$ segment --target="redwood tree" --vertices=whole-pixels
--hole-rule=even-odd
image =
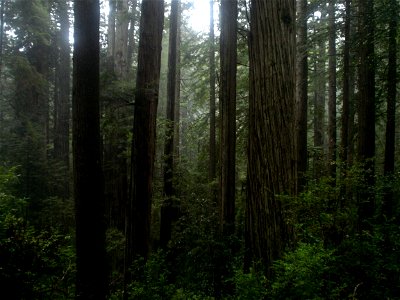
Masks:
[[[209,81],[210,89],[210,113],[210,125],[209,132],[210,130],[209,139],[209,180],[212,181],[216,178],[216,115],[215,117],[216,111],[216,80],[215,53],[215,43],[214,20],[214,0],[210,0],[210,21],[209,44],[209,63],[210,83]]]
[[[174,146],[175,124],[175,112],[176,106],[175,101],[178,96],[176,93],[177,91],[176,85],[178,84],[177,79],[177,68],[179,68],[177,62],[179,10],[180,2],[179,0],[172,0],[171,5],[169,41],[168,64],[167,95],[167,110],[166,114],[167,118],[167,124],[165,140],[164,157],[164,184],[163,188],[164,196],[164,200],[161,209],[160,236],[160,244],[163,248],[166,246],[171,237],[172,223],[176,218],[177,203],[173,200],[174,192],[173,180],[174,170]]]
[[[104,202],[104,191],[101,162],[100,145],[99,104],[99,32],[100,8],[98,0],[83,0],[74,2],[74,48],[73,71],[73,164],[76,231],[76,297],[80,299],[105,299],[108,284],[106,266]]]
[[[236,0],[222,0],[221,5],[221,24],[220,47],[220,91],[221,113],[222,122],[221,123],[221,142],[220,163],[221,163],[220,186],[221,226],[223,232],[229,234],[233,232],[235,219],[235,164],[236,134],[236,81],[237,47],[237,18],[238,12]]]
[[[328,94],[328,174],[334,179],[336,175],[336,136],[337,138],[336,129],[336,70],[336,43],[335,4],[336,0],[330,0],[328,10],[329,15],[328,28],[328,38],[329,44],[328,57],[329,55],[328,64],[328,79],[329,83]]]
[[[70,56],[69,33],[70,26],[69,23],[69,2],[59,2],[60,39],[59,70],[57,81],[58,80],[59,95],[55,99],[54,132],[54,157],[62,163],[63,183],[60,193],[61,196],[65,199],[69,197],[69,161],[70,117],[70,83],[71,61]]]
[[[297,2],[297,17],[298,21],[297,30],[297,59],[296,72],[297,70],[296,85],[297,96],[296,103],[296,126],[297,138],[296,142],[297,152],[298,170],[299,188],[303,187],[306,182],[305,178],[307,170],[307,121],[308,99],[308,60],[307,37],[307,0],[302,0]]]
[[[125,273],[126,275],[134,257],[140,256],[147,260],[150,246],[150,229],[152,194],[152,187],[154,164],[156,124],[161,58],[161,45],[164,16],[164,1],[143,0],[141,8],[140,33],[139,42],[138,65],[136,85],[131,162],[132,166],[130,189],[130,198],[127,210],[126,233]]]
[[[348,160],[349,142],[350,101],[350,24],[351,0],[346,0],[345,3],[344,38],[343,55],[343,81],[342,104],[341,127],[341,139],[340,158],[342,162],[347,166]]]
[[[246,211],[247,249],[255,261],[261,260],[269,274],[272,263],[281,256],[289,240],[290,236],[279,195],[285,194],[294,195],[297,189],[297,176],[295,141],[295,58],[296,54],[295,19],[295,0],[260,1],[252,0],[251,5],[250,42],[250,56],[249,128],[248,163],[248,179]]]

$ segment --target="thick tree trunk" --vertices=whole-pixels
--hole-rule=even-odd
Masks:
[[[236,0],[222,0],[221,5],[221,25],[220,48],[220,78],[221,82],[220,87],[221,117],[221,154],[220,158],[221,166],[220,185],[221,225],[221,229],[224,234],[228,235],[234,233],[235,217],[235,192],[236,188],[235,179],[236,121],[236,79],[237,57],[237,16],[238,12]]]
[[[295,64],[296,49],[295,26],[295,0],[260,1],[252,0],[251,5],[250,56],[249,134],[248,163],[248,178],[246,214],[246,227],[249,235],[246,239],[254,261],[261,260],[267,271],[267,275],[271,275],[271,264],[281,256],[290,239],[290,235],[279,196],[283,194],[295,195],[297,191],[297,174],[295,140]]]
[[[76,226],[76,298],[81,299],[105,299],[107,292],[107,275],[105,241],[104,194],[101,160],[100,145],[99,102],[99,32],[100,8],[98,0],[82,0],[74,2],[74,14],[75,18],[74,29],[73,94],[73,162],[75,208]]]
[[[297,70],[296,87],[297,96],[296,103],[296,130],[297,138],[296,142],[298,170],[298,186],[300,190],[306,185],[306,176],[308,159],[307,150],[307,121],[308,99],[308,58],[307,35],[307,0],[302,0],[297,2],[297,17],[298,21],[297,32],[297,59],[296,72]]]
[[[164,16],[164,1],[143,0],[141,10],[140,33],[139,46],[134,115],[132,150],[131,162],[132,168],[130,194],[130,202],[127,209],[126,232],[125,279],[129,279],[128,269],[135,257],[140,256],[147,260],[150,248],[150,229],[152,194],[152,186],[154,166],[156,124],[161,58],[161,45]]]
[[[166,112],[167,122],[165,138],[163,179],[164,179],[163,193],[164,199],[161,209],[160,234],[160,245],[165,248],[171,238],[172,230],[172,223],[176,220],[178,205],[174,199],[174,195],[175,193],[173,184],[174,170],[174,144],[175,122],[175,101],[177,97],[176,93],[177,79],[177,70],[179,67],[177,64],[177,51],[179,19],[180,7],[180,0],[172,0],[171,5],[169,36],[168,69],[167,92],[167,110]]]

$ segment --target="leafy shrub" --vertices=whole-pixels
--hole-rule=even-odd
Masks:
[[[0,241],[0,280],[2,287],[2,293],[9,295],[14,299],[67,299],[73,296],[75,263],[74,254],[70,236],[61,236],[57,232],[45,231],[38,232],[23,219],[9,214],[4,221],[5,231],[5,235]]]
[[[235,295],[234,299],[242,300],[251,299],[264,299],[267,295],[267,287],[266,285],[267,281],[265,276],[261,273],[257,272],[252,268],[249,273],[244,273],[242,269],[237,269],[233,278],[235,285]]]
[[[274,264],[275,278],[271,285],[270,296],[274,299],[327,299],[326,293],[327,283],[324,276],[333,258],[332,251],[326,250],[321,243],[317,244],[307,244],[301,243],[295,251],[287,253],[283,259],[278,261]]]
[[[165,254],[160,251],[148,257],[150,258],[145,263],[143,259],[139,259],[134,262],[131,269],[131,273],[133,277],[132,282],[127,286],[128,299],[171,299],[175,289],[173,284],[169,283],[170,268],[166,262]]]

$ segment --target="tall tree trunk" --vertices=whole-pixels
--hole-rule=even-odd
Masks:
[[[319,178],[324,175],[323,169],[324,159],[324,130],[325,108],[326,77],[325,73],[326,51],[326,39],[322,36],[317,43],[318,50],[314,64],[314,107],[313,130],[314,134],[313,141],[315,154],[314,154],[313,160],[314,178]],[[322,9],[320,23],[324,24],[326,16],[325,17],[326,12]]]
[[[107,37],[107,71],[111,73],[111,75],[114,71],[114,64],[116,37],[115,38],[116,18],[116,1],[118,0],[109,0],[109,7]]]
[[[173,200],[175,192],[173,184],[174,170],[174,144],[175,122],[175,101],[177,97],[176,93],[177,79],[177,70],[180,66],[177,66],[177,51],[179,19],[180,7],[180,0],[172,0],[171,5],[169,36],[168,68],[167,91],[167,109],[166,113],[167,121],[165,140],[164,157],[164,166],[163,175],[164,179],[163,192],[164,200],[161,209],[160,234],[160,245],[165,248],[171,238],[172,230],[172,223],[176,220],[178,204]]]
[[[328,23],[329,47],[328,54],[329,58],[328,62],[329,66],[328,75],[329,86],[328,93],[328,173],[334,180],[336,176],[336,141],[337,137],[336,128],[336,43],[335,4],[336,0],[330,0],[328,9],[329,19]]]
[[[175,110],[174,143],[174,150],[175,164],[177,165],[179,161],[180,153],[180,109],[181,77],[181,33],[182,13],[179,13],[178,20],[177,44],[177,66],[176,83],[177,81],[176,88],[176,93]],[[180,4],[180,10],[182,9]]]
[[[21,190],[21,196],[32,199],[29,204],[31,212],[37,211],[40,201],[48,196],[47,157],[48,145],[49,113],[49,82],[50,30],[50,17],[46,18],[41,17],[40,21],[32,25],[31,20],[39,17],[37,14],[38,9],[46,12],[50,9],[45,2],[39,1],[24,1],[20,0],[7,3],[13,5],[20,17],[20,22],[31,25],[20,29],[20,35],[31,34],[31,43],[27,44],[25,50],[21,51],[16,48],[15,58],[22,62],[13,65],[15,72],[14,78],[16,83],[14,107],[19,126],[18,134],[21,142],[24,146],[25,157],[19,157],[17,163],[21,165],[22,174],[20,180],[24,187]]]
[[[136,256],[147,258],[149,254],[150,244],[150,229],[152,194],[152,187],[154,164],[156,125],[161,59],[161,46],[164,16],[164,1],[143,0],[141,8],[140,34],[136,86],[131,163],[132,167],[130,190],[130,201],[127,210],[126,231],[125,278],[127,283],[129,279],[128,269]]]
[[[237,57],[237,21],[238,9],[236,0],[222,0],[221,5],[221,24],[220,47],[220,76],[221,80],[220,87],[221,117],[221,155],[220,159],[221,165],[220,191],[221,219],[221,228],[223,233],[227,235],[234,233],[235,213],[235,192],[236,188],[235,179],[236,119],[236,79]]]
[[[135,27],[137,19],[136,8],[137,10],[138,1],[136,0],[131,0],[130,10],[129,25],[128,39],[127,58],[127,63],[128,73],[132,73],[132,67],[134,56],[134,52],[136,47],[135,38]]]
[[[215,44],[214,21],[214,0],[209,0],[210,10],[209,47],[209,69],[210,83],[209,81],[210,89],[210,93],[209,98],[210,104],[210,113],[209,144],[209,180],[211,181],[215,180],[216,176],[216,116],[215,118],[216,110],[216,87],[215,89],[216,81],[216,77],[215,54]]]
[[[297,62],[296,69],[297,73],[296,86],[297,97],[296,102],[296,134],[297,138],[296,142],[298,170],[298,186],[300,190],[305,186],[306,182],[307,162],[308,164],[307,151],[307,121],[308,99],[308,57],[307,34],[307,0],[297,1],[298,24],[297,31]]]
[[[128,56],[128,29],[129,25],[128,4],[128,0],[117,0],[116,21],[115,42],[114,65],[114,70],[116,75],[118,79],[126,80],[128,75],[128,62],[127,64]]]
[[[391,0],[389,8],[390,16],[389,23],[388,42],[389,40],[388,55],[388,63],[387,86],[387,110],[386,114],[387,118],[386,123],[386,136],[385,149],[384,172],[384,176],[390,176],[394,174],[395,160],[395,132],[396,102],[397,66],[397,40],[398,20],[397,22],[398,14],[398,4],[396,0]],[[384,203],[384,212],[388,218],[392,217],[395,206],[393,202],[393,193],[389,190],[385,192]]]
[[[3,83],[2,79],[3,71],[3,50],[4,30],[4,22],[5,0],[1,0],[0,5],[1,5],[0,10],[0,101],[2,101],[3,95]],[[4,108],[0,107],[0,128],[3,128],[3,109]]]
[[[55,102],[56,116],[55,120],[54,149],[54,157],[62,162],[63,186],[60,195],[65,199],[69,197],[69,142],[70,120],[70,83],[71,61],[70,56],[69,33],[70,26],[69,23],[69,5],[67,1],[66,3],[60,3],[59,11],[60,25],[60,60],[59,60],[57,84],[59,91],[57,99]]]
[[[374,192],[372,188],[375,184],[374,173],[375,139],[375,71],[374,48],[374,0],[359,0],[359,35],[362,41],[359,46],[359,55],[360,61],[358,79],[359,94],[358,111],[358,144],[357,151],[358,161],[363,164],[364,170],[362,181],[363,180],[364,187],[360,189],[358,197],[359,203],[359,213],[360,229],[368,227],[366,220],[373,216],[375,207]]]
[[[340,158],[342,163],[346,169],[348,165],[349,133],[349,127],[350,105],[350,43],[351,7],[351,0],[345,0],[345,12],[344,35],[343,65],[343,82],[342,105],[341,128],[341,137]]]
[[[105,138],[104,145],[104,172],[106,180],[105,190],[106,196],[107,209],[109,217],[109,225],[124,231],[125,223],[125,214],[128,195],[128,170],[126,153],[128,146],[126,141],[129,126],[128,121],[130,112],[128,109],[125,101],[118,99],[112,99],[105,109],[105,114],[112,127]],[[109,30],[109,34],[113,36],[112,31],[115,31],[115,42],[108,45],[112,49],[108,49],[109,54],[115,55],[111,59],[113,62],[112,74],[114,74],[116,80],[123,81],[128,79],[127,55],[128,35],[128,27],[129,23],[128,12],[128,0],[117,0],[116,4],[115,19],[115,25],[111,22]]]
[[[353,27],[351,21],[351,0],[346,0],[345,3],[344,36],[343,57],[343,67],[342,86],[343,84],[342,101],[341,128],[340,137],[340,144],[339,153],[341,170],[340,174],[342,182],[340,191],[341,195],[341,200],[340,204],[343,208],[347,200],[352,198],[351,193],[351,189],[344,179],[346,178],[350,166],[352,162],[353,144],[354,112],[353,104],[354,100],[354,83],[353,85],[354,70],[351,66],[351,43],[352,39],[351,28]]]
[[[295,195],[297,191],[297,174],[295,140],[295,92],[296,88],[295,73],[296,40],[295,35],[295,0],[261,1],[251,0],[250,55],[249,134],[248,159],[248,182],[246,210],[249,248],[255,262],[261,260],[267,271],[267,275],[271,275],[271,264],[281,256],[290,239],[290,235],[279,196],[283,194]]]
[[[81,299],[105,299],[107,292],[107,275],[105,241],[104,194],[101,160],[100,145],[99,102],[99,32],[100,8],[98,0],[83,0],[74,2],[74,14],[75,18],[74,31],[73,90],[73,165],[76,227],[76,298]]]

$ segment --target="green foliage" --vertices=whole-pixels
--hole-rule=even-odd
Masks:
[[[295,199],[284,199],[288,205],[288,211],[300,242],[294,250],[290,251],[279,261],[274,264],[275,275],[271,280],[268,296],[272,299],[397,299],[400,295],[400,257],[399,252],[400,230],[397,222],[398,210],[393,211],[393,219],[387,219],[378,208],[374,218],[368,221],[371,226],[369,230],[361,231],[358,226],[357,204],[355,196],[359,190],[368,190],[375,194],[379,209],[383,190],[391,190],[395,199],[398,195],[398,178],[381,178],[375,186],[366,186],[362,179],[365,173],[361,167],[355,166],[346,172],[346,177],[339,180],[334,184],[330,178],[322,178],[319,182],[311,183],[302,195]]]
[[[16,170],[16,167],[10,168],[9,169],[2,166],[0,166],[0,237],[3,237],[6,226],[5,222],[7,217],[10,215],[21,216],[24,214],[27,204],[25,200],[18,198],[14,196],[16,186],[18,182],[18,178]]]
[[[13,297],[13,299],[68,299],[72,297],[74,292],[74,272],[75,268],[74,257],[74,253],[70,236],[64,236],[59,234],[55,231],[36,231],[33,227],[26,223],[24,219],[9,214],[4,221],[4,225],[6,234],[0,241],[0,278],[2,293]]]
[[[287,253],[283,259],[275,263],[274,268],[276,277],[271,286],[270,296],[274,299],[326,299],[327,297],[327,283],[323,276],[329,268],[329,264],[333,259],[332,255],[334,251],[325,249],[322,244],[305,244],[301,243],[295,251]]]
[[[0,167],[0,285],[3,294],[13,297],[9,299],[68,299],[72,297],[74,292],[74,283],[75,259],[71,236],[58,234],[57,230],[51,229],[38,231],[24,219],[26,212],[27,202],[15,196],[18,181],[17,168],[10,168]]]
[[[265,275],[259,272],[257,272],[252,268],[249,273],[244,273],[242,269],[237,269],[234,276],[233,281],[235,285],[235,295],[234,299],[242,300],[251,299],[264,299],[267,295],[267,287],[266,289],[267,281]]]
[[[133,279],[131,283],[127,288],[128,295],[128,299],[171,299],[175,289],[173,284],[169,283],[170,270],[167,266],[165,254],[161,252],[159,252],[152,255],[146,263],[142,258],[135,261],[131,269]]]

